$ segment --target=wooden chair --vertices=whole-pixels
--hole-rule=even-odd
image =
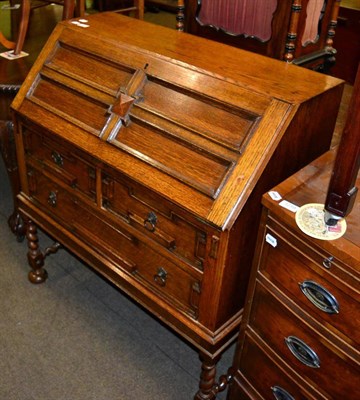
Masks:
[[[85,0],[80,0],[75,3],[76,0],[42,0],[32,7],[31,0],[21,0],[20,7],[20,21],[17,39],[16,42],[8,41],[4,36],[0,30],[0,43],[5,47],[10,50],[14,50],[13,54],[16,56],[20,54],[22,50],[26,35],[28,27],[30,16],[30,12],[32,8],[36,8],[44,6],[55,3],[63,6],[63,12],[62,19],[65,20],[74,17],[75,5],[76,3],[76,7],[77,13],[80,17],[84,15],[85,7]]]

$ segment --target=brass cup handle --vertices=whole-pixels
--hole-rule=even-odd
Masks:
[[[164,268],[160,267],[159,267],[157,272],[158,273],[154,275],[154,280],[159,286],[163,287],[166,285],[167,277],[168,273],[167,272]]]

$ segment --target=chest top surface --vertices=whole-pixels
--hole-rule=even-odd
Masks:
[[[339,80],[280,62],[186,34],[112,13],[101,13],[88,18],[88,27],[84,28],[68,20],[60,23],[51,36],[21,89],[12,106],[18,115],[35,123],[108,165],[150,188],[211,224],[222,228],[229,227],[229,222],[240,211],[301,104],[339,85]]]
[[[267,192],[263,197],[263,203],[269,211],[270,215],[274,216],[282,221],[288,226],[292,228],[298,235],[311,241],[313,245],[318,247],[326,251],[347,264],[352,271],[353,275],[360,279],[360,233],[359,229],[360,213],[360,199],[357,195],[352,211],[346,218],[347,227],[344,235],[336,240],[327,240],[313,239],[302,233],[297,225],[294,212],[280,206],[279,201],[273,200]],[[273,189],[280,194],[282,198],[299,207],[308,204],[315,203],[324,204],[334,163],[336,149],[333,149],[319,158]],[[360,174],[358,174],[356,182],[356,187],[360,187]]]

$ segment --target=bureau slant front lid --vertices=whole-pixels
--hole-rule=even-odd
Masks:
[[[201,51],[204,59],[210,60],[218,57],[207,41],[182,33],[111,13],[103,13],[88,18],[88,27],[79,26],[70,21],[64,21],[58,25],[34,66],[13,104],[13,109],[21,116],[28,119],[114,168],[194,214],[199,218],[223,229],[229,228],[245,203],[296,111],[299,99],[287,99],[279,93],[252,88],[248,77],[241,79],[241,69],[232,74],[222,70],[218,60],[204,68],[193,56]],[[289,65],[278,63],[280,83],[287,73],[296,74],[296,66],[288,72]],[[226,47],[227,57],[238,58],[248,53]]]

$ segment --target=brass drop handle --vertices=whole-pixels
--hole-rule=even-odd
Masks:
[[[157,217],[155,213],[154,212],[150,212],[147,217],[144,221],[144,226],[148,231],[153,232],[155,231],[157,221]]]
[[[276,400],[295,400],[293,396],[292,396],[284,389],[279,386],[273,386],[271,389]]]
[[[320,360],[315,351],[310,348],[305,342],[298,338],[294,336],[290,336],[284,339],[287,346],[293,355],[303,364],[312,368],[320,368]]]
[[[50,191],[48,198],[48,204],[52,206],[52,207],[56,207],[57,205],[57,193],[53,191]]]
[[[335,297],[326,289],[317,283],[309,280],[305,280],[305,281],[299,284],[301,290],[308,300],[319,309],[324,312],[330,314],[339,314],[339,304]]]
[[[56,152],[57,151],[53,151],[51,155],[52,158],[55,164],[61,167],[63,166],[63,162],[64,164],[63,158],[60,153]]]
[[[163,287],[166,285],[167,275],[168,274],[166,270],[164,268],[160,267],[159,267],[157,272],[158,273],[154,275],[154,280],[158,285]]]

